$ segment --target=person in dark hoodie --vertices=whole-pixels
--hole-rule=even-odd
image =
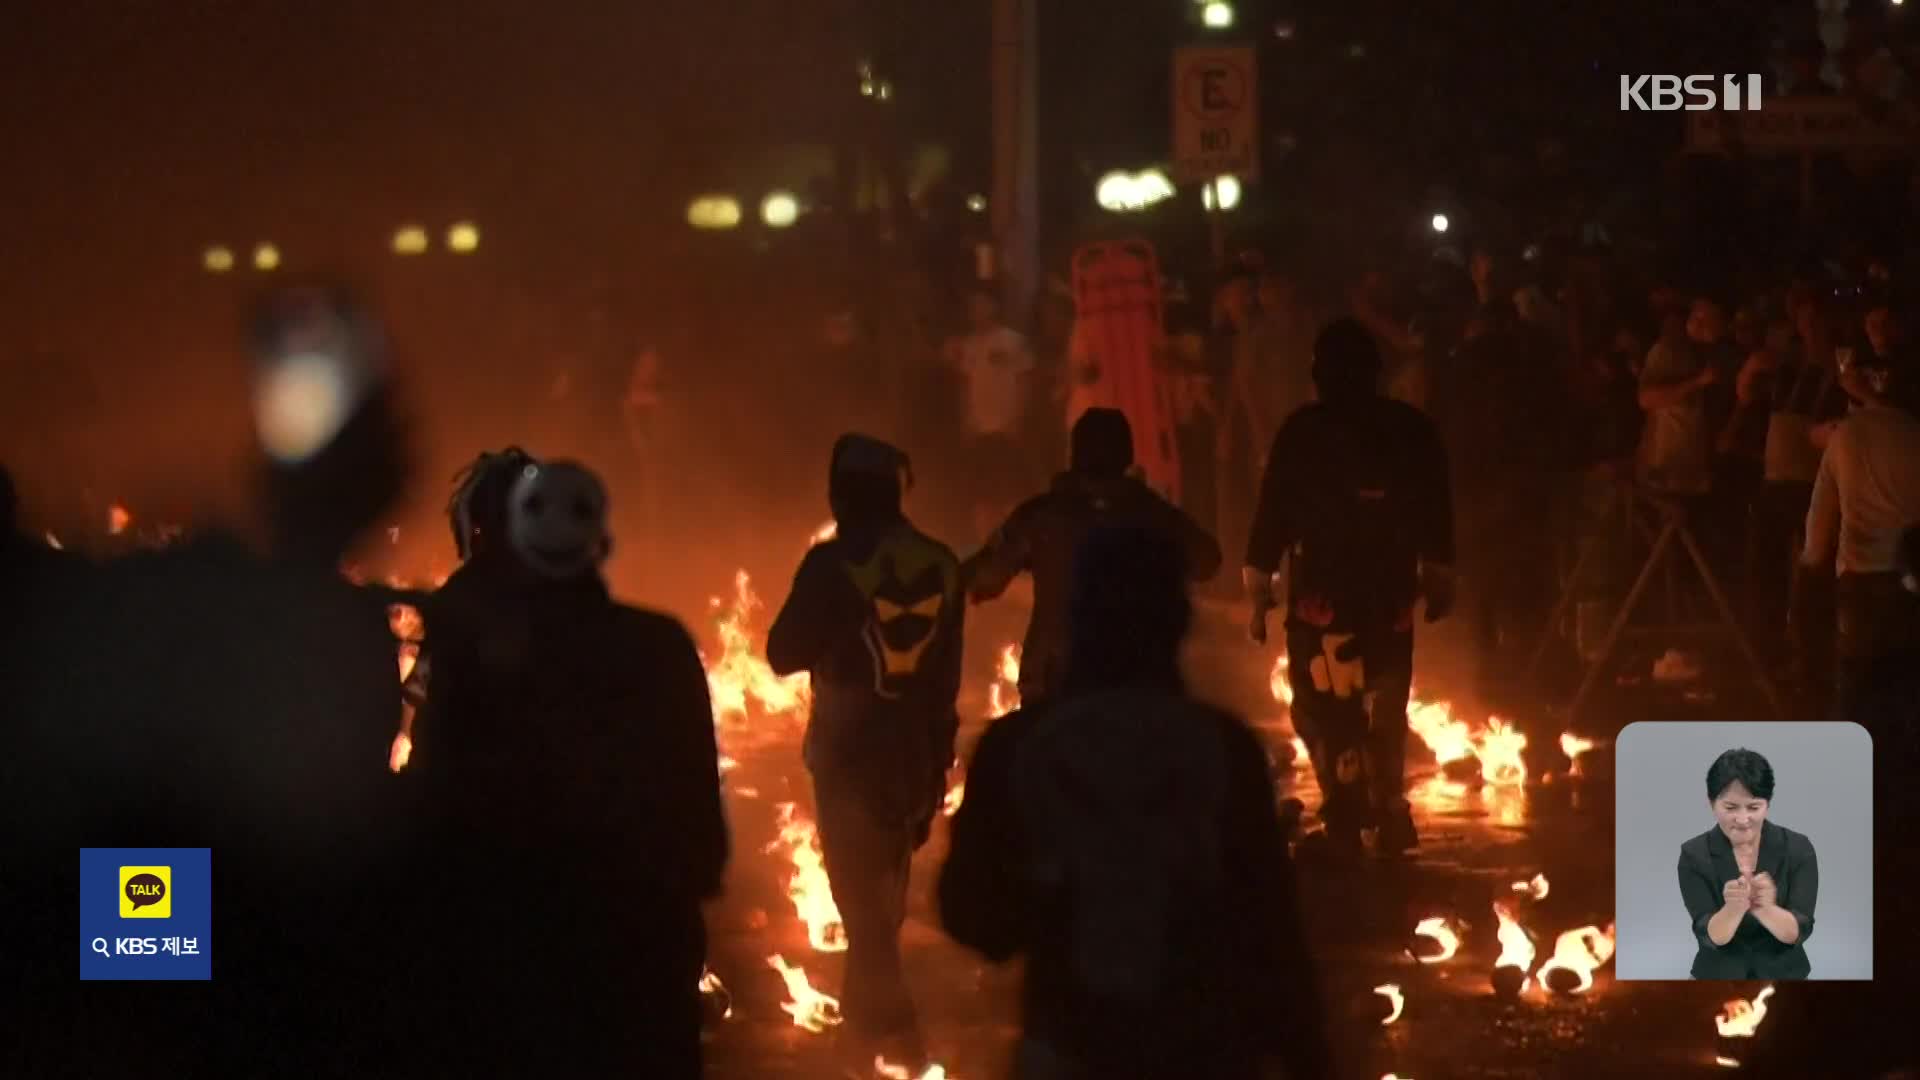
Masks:
[[[427,823],[416,925],[435,964],[418,1003],[423,1042],[436,1072],[533,1074],[562,1052],[574,1068],[597,1075],[699,1076],[701,1070],[699,980],[706,950],[700,903],[718,895],[729,847],[707,682],[696,648],[679,621],[613,601],[599,571],[612,545],[605,528],[607,495],[597,475],[573,462],[522,466],[505,501],[512,560],[496,572],[517,575],[518,617],[488,617],[438,648],[431,692],[416,723],[414,756],[403,779],[419,786],[419,805]],[[589,992],[556,994],[555,987],[590,988]]]
[[[997,963],[1024,956],[1023,1029],[1016,1074],[1024,1080],[1102,1076],[1228,1080],[1269,1076],[1276,1065],[1298,1080],[1333,1076],[1317,976],[1299,922],[1287,840],[1277,815],[1268,758],[1257,739],[1239,718],[1189,697],[1179,672],[1179,649],[1191,620],[1185,549],[1158,528],[1129,526],[1096,529],[1079,549],[1071,596],[1071,649],[1060,695],[997,720],[980,741],[968,770],[968,797],[952,821],[950,854],[937,887],[941,917],[953,938]]]
[[[924,1054],[913,1003],[904,984],[899,947],[912,853],[926,842],[954,756],[964,617],[958,561],[948,548],[917,530],[902,512],[902,496],[911,470],[904,452],[873,438],[848,433],[832,449],[828,489],[837,535],[809,549],[796,572],[787,600],[767,633],[766,658],[776,674],[810,673],[814,701],[802,753],[813,780],[820,840],[833,897],[843,919],[849,944],[841,1007],[856,1051],[871,1043],[895,1061]]]
[[[975,603],[998,598],[1022,571],[1032,574],[1034,587],[1033,609],[1022,649],[1019,691],[1024,702],[1037,702],[1058,692],[1066,667],[1069,597],[1074,553],[1088,533],[1102,526],[1127,523],[1155,529],[1175,540],[1183,554],[1185,574],[1188,580],[1205,581],[1217,573],[1222,558],[1218,542],[1187,513],[1170,503],[1128,472],[1133,462],[1132,430],[1124,414],[1112,408],[1088,409],[1072,428],[1070,469],[1056,477],[1050,490],[1021,504],[962,570]]]
[[[302,288],[275,295],[261,318],[255,419],[268,541],[263,551],[220,529],[199,529],[165,550],[140,551],[98,566],[24,639],[0,714],[0,845],[10,864],[0,879],[0,953],[8,956],[9,1032],[0,1042],[0,1075],[105,1075],[150,1069],[172,1074],[357,1076],[406,1045],[399,987],[407,940],[389,907],[401,890],[406,815],[396,812],[386,758],[397,715],[393,645],[382,604],[339,577],[339,559],[403,489],[405,440],[374,328],[341,294]],[[212,982],[183,982],[132,1007],[103,1006],[114,987],[75,980],[76,848],[102,845],[211,848],[214,939],[198,943],[214,967]]]
[[[1355,851],[1363,828],[1377,827],[1376,851],[1399,854],[1418,845],[1402,778],[1413,662],[1413,608],[1424,595],[1428,622],[1444,617],[1453,607],[1453,518],[1446,450],[1424,413],[1380,394],[1381,359],[1371,335],[1355,321],[1342,319],[1325,326],[1314,345],[1317,401],[1295,412],[1279,430],[1270,453],[1243,576],[1253,607],[1252,636],[1264,642],[1266,614],[1276,606],[1275,585],[1283,558],[1287,561],[1287,647],[1294,686],[1293,721],[1308,750],[1325,798],[1319,815],[1336,850]]]

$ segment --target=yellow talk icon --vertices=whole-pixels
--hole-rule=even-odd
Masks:
[[[171,914],[171,868],[167,866],[122,866],[119,871],[120,893],[120,914],[122,918],[169,918]]]

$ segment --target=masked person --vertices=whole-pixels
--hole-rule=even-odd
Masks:
[[[1267,754],[1242,720],[1193,699],[1182,683],[1178,654],[1192,617],[1186,587],[1189,553],[1163,530],[1135,525],[1100,528],[1088,534],[1076,560],[1070,603],[1072,644],[1060,696],[1002,717],[981,737],[968,772],[968,797],[953,820],[951,851],[938,885],[942,920],[955,939],[996,962],[1026,957],[1018,1074],[1024,1080],[1102,1076],[1220,1080],[1262,1077],[1281,1064],[1290,1078],[1332,1077],[1320,992],[1300,924],[1286,837],[1276,812]]]
[[[810,673],[814,701],[802,753],[812,776],[824,862],[849,941],[841,1005],[852,1039],[880,1044],[892,1060],[921,1055],[917,1018],[904,981],[899,946],[912,853],[927,840],[954,753],[961,669],[963,609],[958,561],[947,547],[917,531],[901,510],[909,464],[902,451],[877,440],[851,433],[835,442],[829,470],[829,499],[837,529],[836,537],[810,549],[797,571],[788,597],[767,635],[767,659],[776,674]]]
[[[1317,401],[1288,417],[1270,451],[1243,577],[1253,604],[1252,636],[1263,642],[1282,560],[1286,560],[1286,635],[1294,689],[1293,720],[1308,749],[1325,799],[1319,814],[1337,850],[1356,851],[1362,828],[1377,827],[1376,850],[1398,854],[1418,845],[1402,779],[1413,662],[1413,608],[1424,594],[1429,622],[1443,617],[1453,607],[1453,523],[1446,452],[1431,422],[1419,410],[1380,394],[1381,361],[1374,340],[1360,324],[1343,318],[1324,327],[1314,346]]]
[[[718,894],[728,849],[707,680],[694,643],[676,619],[616,603],[599,573],[612,544],[605,527],[607,496],[597,476],[577,463],[558,462],[523,466],[506,497],[507,525],[518,617],[491,617],[436,647],[432,691],[419,718],[407,780],[417,783],[429,825],[416,923],[436,967],[418,1004],[431,1063],[437,1072],[534,1074],[561,1057],[595,1075],[699,1076],[700,979],[706,945],[700,903]]]
[[[1022,651],[1020,690],[1024,702],[1037,702],[1057,692],[1066,667],[1068,612],[1074,553],[1090,530],[1107,525],[1132,524],[1157,530],[1176,543],[1183,554],[1186,579],[1203,582],[1217,573],[1221,560],[1219,544],[1192,517],[1154,492],[1128,471],[1133,463],[1133,434],[1125,415],[1117,410],[1096,407],[1083,413],[1071,432],[1070,469],[1056,477],[1050,490],[1023,503],[993,535],[984,549],[967,562],[964,572],[972,598],[978,603],[999,597],[1020,572],[1033,575],[1034,604]]]
[[[199,528],[165,550],[140,551],[97,567],[9,658],[23,677],[0,706],[0,844],[10,863],[0,878],[0,951],[9,958],[8,1034],[0,1043],[0,1075],[112,1075],[155,1069],[171,1074],[355,1076],[405,1045],[400,993],[407,940],[387,908],[403,880],[405,815],[395,812],[385,756],[396,718],[394,650],[382,605],[338,575],[339,560],[391,505],[404,483],[404,442],[376,331],[342,295],[303,288],[275,296],[261,319],[254,416],[268,544],[263,551],[218,528]],[[94,986],[74,978],[75,848],[105,842],[131,847],[210,848],[215,939],[195,943],[218,971],[199,991],[155,995],[135,1008],[102,1008]]]

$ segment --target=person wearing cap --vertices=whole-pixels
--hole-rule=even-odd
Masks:
[[[1175,542],[1184,557],[1186,581],[1206,581],[1218,571],[1222,559],[1218,542],[1187,513],[1164,499],[1133,474],[1133,434],[1125,414],[1113,409],[1093,408],[1084,413],[1071,430],[1070,468],[1057,476],[1049,490],[1022,503],[965,565],[963,575],[975,603],[997,599],[1021,572],[1032,574],[1034,588],[1033,610],[1022,647],[1020,689],[1022,702],[1033,703],[1057,694],[1065,670],[1068,641],[1068,600],[1076,551],[1086,536],[1098,527],[1126,524],[1151,529]]]
[[[1404,791],[1403,770],[1413,658],[1413,608],[1424,596],[1428,622],[1444,617],[1453,607],[1454,526],[1447,453],[1433,424],[1421,411],[1380,393],[1381,358],[1371,334],[1354,320],[1340,319],[1323,328],[1316,341],[1314,371],[1318,400],[1291,415],[1273,440],[1242,577],[1253,605],[1252,636],[1264,643],[1267,613],[1279,604],[1274,589],[1283,560],[1287,563],[1286,635],[1294,688],[1293,723],[1307,746],[1325,798],[1320,813],[1336,851],[1354,851],[1363,828],[1377,827],[1376,848],[1384,854],[1408,851],[1418,843]]]
[[[828,493],[837,533],[808,551],[766,639],[766,658],[777,675],[809,672],[813,699],[802,752],[813,781],[820,841],[830,885],[848,937],[846,974],[840,997],[851,1059],[868,1065],[876,1052],[898,1062],[925,1054],[916,1013],[902,972],[899,935],[905,919],[908,878],[913,852],[925,843],[945,792],[945,775],[954,760],[964,615],[959,562],[947,546],[917,530],[902,511],[902,499],[912,471],[906,454],[883,441],[849,433],[836,442],[830,459]]]
[[[1830,560],[1836,571],[1835,702],[1840,715],[1845,716],[1866,675],[1880,658],[1908,647],[1920,637],[1920,605],[1902,583],[1899,562],[1900,538],[1920,521],[1920,421],[1911,406],[1914,395],[1913,359],[1844,351],[1839,381],[1858,404],[1832,435],[1820,463],[1807,516],[1801,571],[1818,574]]]

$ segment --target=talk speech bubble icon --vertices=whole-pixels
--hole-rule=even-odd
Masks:
[[[167,881],[159,874],[144,870],[128,876],[123,885],[123,894],[129,907],[124,913],[130,915],[141,913],[141,909],[164,905],[168,891]],[[154,911],[151,915],[164,916],[164,911]]]

